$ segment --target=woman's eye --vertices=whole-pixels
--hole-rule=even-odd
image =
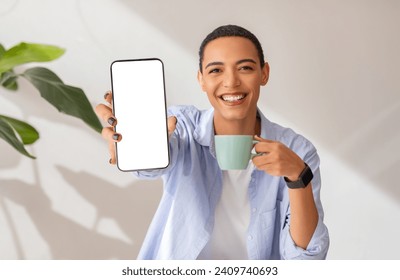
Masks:
[[[211,69],[209,72],[209,74],[214,73],[219,73],[220,71],[220,69],[216,68],[215,69]]]
[[[240,67],[240,70],[252,70],[254,69],[250,66],[244,66]]]

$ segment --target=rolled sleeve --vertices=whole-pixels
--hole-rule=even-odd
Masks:
[[[283,259],[292,259],[315,260],[321,260],[326,259],[327,254],[329,246],[329,242],[328,231],[325,225],[321,219],[319,219],[317,226],[311,239],[306,249],[297,246],[291,237],[288,226],[285,230],[284,238],[282,241],[282,255]]]

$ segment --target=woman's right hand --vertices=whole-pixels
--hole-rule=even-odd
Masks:
[[[96,106],[95,111],[99,118],[105,122],[109,124],[109,126],[102,128],[102,134],[103,138],[107,140],[108,144],[109,151],[110,157],[109,164],[115,164],[116,162],[115,143],[121,141],[122,135],[118,133],[115,133],[114,128],[117,123],[117,120],[113,114],[112,109],[112,91],[107,91],[104,97],[106,104],[100,104]]]
[[[109,151],[110,157],[109,164],[116,164],[116,160],[115,143],[122,140],[122,135],[114,131],[114,128],[117,123],[117,120],[113,114],[112,109],[112,91],[107,91],[104,97],[106,104],[100,104],[96,106],[95,111],[99,118],[105,122],[109,124],[109,126],[103,128],[102,133],[103,138],[107,140],[108,144]],[[168,117],[168,131],[169,137],[173,133],[176,127],[177,120],[175,116],[170,116],[172,117]]]

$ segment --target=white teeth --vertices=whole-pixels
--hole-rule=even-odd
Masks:
[[[244,98],[246,96],[244,95],[224,95],[223,97],[222,95],[222,99],[225,101],[232,102],[240,100]]]

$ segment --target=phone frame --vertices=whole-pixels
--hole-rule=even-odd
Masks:
[[[158,58],[139,58],[137,59],[121,59],[115,60],[111,63],[110,68],[111,85],[112,95],[112,104],[113,114],[118,120],[114,98],[114,88],[113,69],[113,65],[117,63],[131,62],[148,61],[159,61],[161,64],[162,79],[163,93],[164,104],[165,124],[166,141],[165,145],[167,145],[166,149],[167,153],[167,164],[164,166],[160,166],[148,168],[136,169],[122,169],[119,164],[118,157],[118,142],[115,142],[115,150],[117,162],[117,166],[120,171],[125,172],[151,170],[166,169],[170,164],[170,155],[169,142],[168,123],[167,104],[167,100],[165,82],[164,64],[162,60]],[[114,132],[118,134],[118,123],[114,128]]]

